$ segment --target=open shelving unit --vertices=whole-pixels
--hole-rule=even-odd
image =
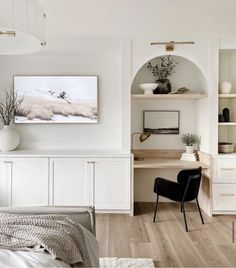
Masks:
[[[220,94],[218,95],[220,99],[229,99],[236,98],[236,94]]]
[[[236,122],[219,122],[218,125],[221,126],[236,126]]]
[[[131,96],[133,100],[165,100],[163,99],[170,100],[195,100],[205,98],[209,95],[205,93],[186,93],[184,94],[158,94],[154,95],[136,94],[132,94]]]
[[[227,50],[229,49],[220,49],[219,73],[219,85],[224,81],[228,81],[232,84],[232,88],[230,94],[218,94],[218,114],[222,114],[224,108],[228,108],[230,112],[230,122],[218,122],[218,142],[231,142],[236,144],[236,89],[235,85],[236,85],[235,73],[236,61],[236,49]]]

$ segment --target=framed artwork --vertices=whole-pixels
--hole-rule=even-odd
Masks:
[[[14,120],[15,124],[28,123],[26,124],[49,123],[89,123],[93,124],[98,122],[98,76],[14,76],[14,89],[19,98],[23,97],[23,102],[16,112]]]
[[[143,126],[144,132],[148,132],[152,134],[179,134],[179,123],[180,113],[179,111],[165,110],[146,110],[144,111],[143,112]]]

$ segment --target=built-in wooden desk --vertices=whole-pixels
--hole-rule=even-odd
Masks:
[[[134,161],[134,163],[133,168],[138,169],[152,169],[150,168],[156,169],[154,168],[161,169],[180,169],[197,168],[201,166],[203,169],[207,169],[210,167],[209,166],[199,161],[186,161],[175,159],[163,159],[157,158],[155,159],[145,159],[142,161]]]
[[[137,173],[139,169],[164,169],[168,170],[172,169],[172,170],[176,169],[176,175],[178,172],[178,170],[185,169],[197,168],[201,166],[203,170],[203,174],[201,186],[199,194],[199,199],[203,210],[211,217],[211,190],[210,186],[211,164],[211,156],[208,154],[202,152],[198,152],[199,157],[200,161],[187,161],[179,160],[183,151],[175,150],[134,150],[133,153],[135,156],[145,158],[141,161],[133,161],[132,186],[132,196],[131,200],[132,214],[134,209],[134,186],[135,180],[134,175],[136,169]]]

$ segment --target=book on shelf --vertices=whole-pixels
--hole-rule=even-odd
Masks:
[[[188,153],[182,153],[181,159],[179,160],[190,161],[197,161],[197,154],[195,153],[190,153],[192,154]]]

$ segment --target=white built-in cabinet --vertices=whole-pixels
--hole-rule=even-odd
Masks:
[[[213,214],[226,214],[231,213],[235,214],[236,210],[236,157],[229,157],[225,156],[223,157],[218,157],[214,158],[213,163],[213,182],[212,186]]]
[[[51,185],[51,204],[56,205],[73,205],[77,204],[84,205],[92,204],[89,199],[89,196],[93,188],[92,181],[88,175],[89,164],[87,159],[79,158],[60,158],[56,159],[51,159],[50,161]]]
[[[1,164],[1,204],[6,206],[7,205],[15,206],[18,205],[48,205],[49,198],[48,191],[48,158],[7,158],[0,160]]]
[[[126,160],[120,158],[114,159],[108,159],[102,158],[95,161],[94,166],[95,188],[95,204],[98,209],[106,209],[110,210],[115,209],[120,210],[124,209],[129,210],[130,208],[130,162]]]
[[[97,210],[130,212],[131,206],[131,192],[130,169],[130,157],[69,157],[64,156],[62,157],[4,157],[0,158],[0,186],[1,196],[0,198],[1,206],[48,205],[60,205],[71,206],[82,205],[80,206],[94,205]]]

